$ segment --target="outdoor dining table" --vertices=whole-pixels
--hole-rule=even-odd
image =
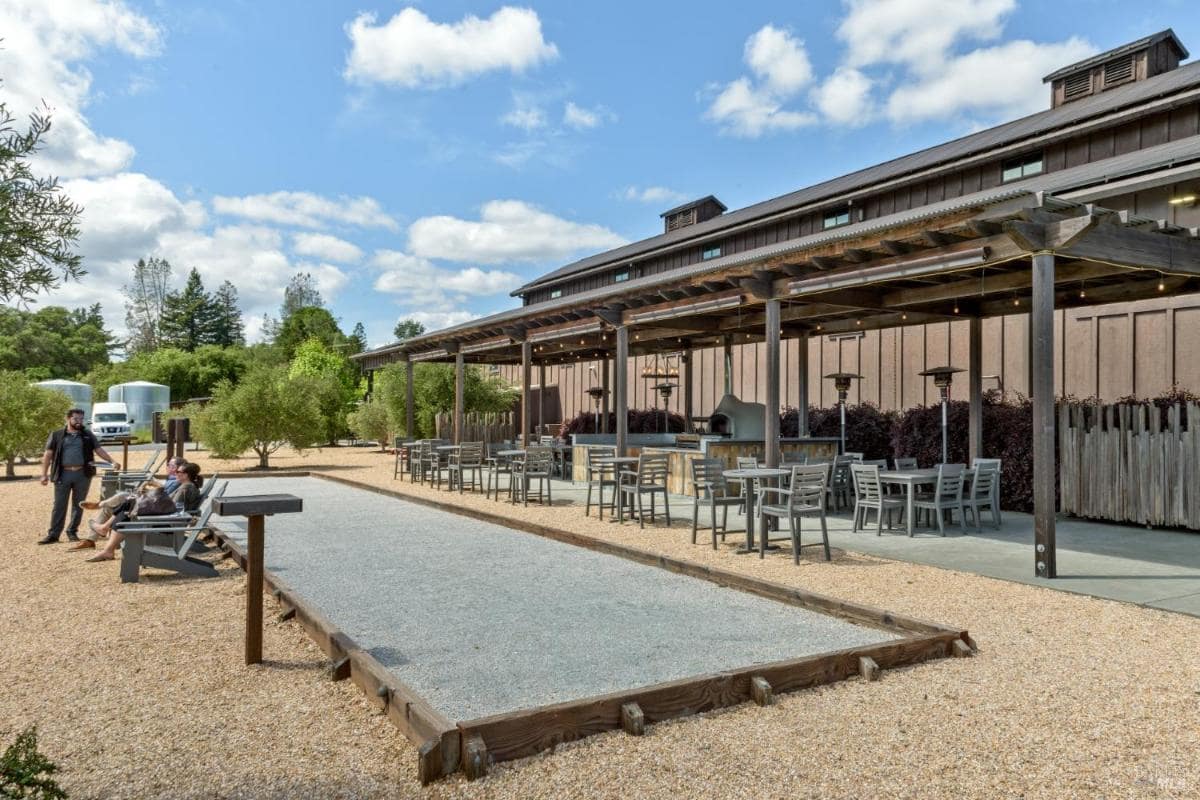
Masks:
[[[636,465],[640,458],[631,456],[609,456],[594,459],[590,462],[594,466],[612,466],[616,482],[616,506],[617,514],[616,518],[610,518],[609,522],[619,522],[622,518],[623,504],[622,495],[619,487],[621,466]],[[603,515],[603,484],[601,484],[600,511],[601,519]]]
[[[755,480],[778,479],[790,474],[790,470],[777,468],[758,467],[727,470],[723,472],[724,477],[742,481],[746,510],[746,542],[744,548],[740,548],[735,552],[742,554],[754,552],[755,501],[754,484]],[[767,543],[767,534],[765,530],[761,536],[760,555],[768,549],[778,549]]]
[[[903,487],[905,492],[905,514],[906,534],[912,537],[914,525],[914,506],[916,486],[934,484],[937,480],[938,470],[933,467],[923,469],[891,470],[880,470],[879,477],[881,484],[889,484]],[[974,468],[968,468],[963,470],[964,482],[968,482],[974,477]]]

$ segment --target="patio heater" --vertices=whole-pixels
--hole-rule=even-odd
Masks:
[[[602,387],[594,386],[587,389],[587,393],[593,400],[595,407],[595,433],[599,434],[601,429],[600,420],[601,406],[601,402],[604,395],[605,391]]]
[[[942,464],[948,463],[948,429],[947,408],[953,375],[964,370],[953,366],[943,366],[926,369],[918,374],[922,376],[932,377],[935,385],[940,391],[942,413],[941,414],[942,446]]]
[[[668,382],[663,382],[652,387],[658,391],[663,400],[664,420],[664,433],[669,433],[669,400],[673,390],[678,385]]]
[[[835,389],[838,395],[840,418],[840,429],[841,451],[844,455],[846,451],[846,432],[845,403],[852,380],[861,379],[862,375],[855,373],[839,372],[825,375],[824,378],[833,380]]]
[[[678,355],[669,355],[665,357],[665,366],[660,367],[658,354],[656,354],[653,366],[647,366],[643,371],[641,377],[646,380],[658,381],[652,388],[659,392],[664,404],[664,433],[669,433],[669,408],[668,404],[673,390],[678,385],[679,371],[677,363],[672,366],[672,359],[678,359]]]

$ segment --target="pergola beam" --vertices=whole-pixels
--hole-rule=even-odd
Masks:
[[[1140,230],[1120,225],[1096,225],[1071,243],[1062,246],[1060,254],[1082,260],[1094,260],[1123,265],[1136,269],[1154,270],[1167,274],[1180,274],[1200,276],[1200,240]]]
[[[890,308],[953,300],[961,298],[1030,289],[1032,279],[1030,270],[1024,268],[1007,272],[996,272],[926,287],[896,289],[881,296],[883,306]],[[1061,283],[1098,279],[1128,272],[1130,268],[1091,263],[1075,262],[1056,269],[1056,282]]]

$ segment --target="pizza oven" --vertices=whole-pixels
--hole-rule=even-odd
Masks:
[[[744,402],[732,395],[725,395],[708,418],[707,433],[730,438],[760,440],[765,436],[765,404]]]

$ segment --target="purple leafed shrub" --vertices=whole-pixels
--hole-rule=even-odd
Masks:
[[[664,417],[662,410],[630,409],[627,418],[628,430],[629,434],[656,433],[663,433]],[[596,414],[592,412],[582,412],[565,423],[562,432],[564,436],[571,434],[596,434]],[[669,432],[682,433],[685,429],[684,421],[681,415],[671,413],[668,418]],[[615,412],[609,412],[607,422],[607,430],[611,433],[615,431],[616,417]]]
[[[884,411],[869,403],[846,407],[846,418],[847,452],[863,452],[865,459],[892,458],[892,434],[897,421],[897,412]],[[810,435],[816,437],[840,437],[840,415],[837,407],[825,408],[809,406],[809,421]],[[798,411],[794,408],[787,408],[781,415],[781,436],[794,437],[798,435]]]

